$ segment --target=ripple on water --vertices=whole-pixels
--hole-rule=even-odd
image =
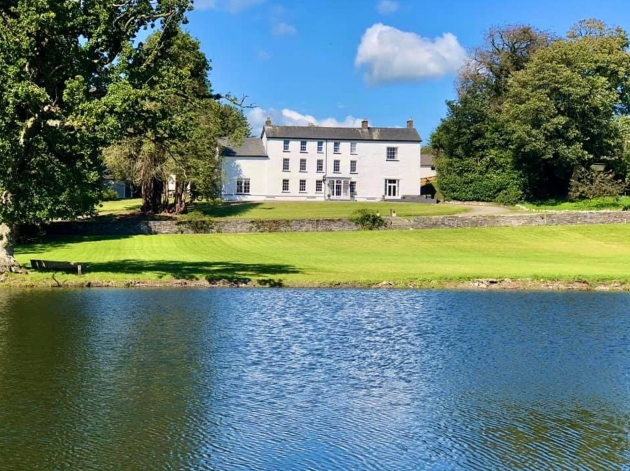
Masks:
[[[609,470],[630,467],[628,435],[630,427],[629,295],[582,293],[489,293],[334,290],[161,290],[155,291],[93,290],[87,291],[0,293],[0,461],[3,469],[204,469],[239,470],[314,469],[408,470],[533,469]]]

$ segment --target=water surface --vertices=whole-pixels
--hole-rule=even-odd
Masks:
[[[606,293],[531,293],[328,290],[162,290],[0,291],[0,469],[5,470],[321,470],[504,470],[593,470],[630,469],[630,295]]]

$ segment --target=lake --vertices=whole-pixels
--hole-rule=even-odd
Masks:
[[[371,290],[291,290],[287,289],[137,290],[0,291],[0,468],[4,470],[533,470],[630,470],[630,294],[619,293],[462,292]]]

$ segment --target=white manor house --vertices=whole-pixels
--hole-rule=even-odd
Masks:
[[[360,128],[306,126],[275,126],[268,118],[259,138],[247,138],[241,146],[231,146],[229,142],[223,141],[222,164],[223,171],[222,198],[229,201],[290,200],[364,200],[399,199],[405,196],[418,196],[420,192],[421,150],[421,139],[410,118],[405,128],[382,128],[370,127],[367,120],[363,120]]]

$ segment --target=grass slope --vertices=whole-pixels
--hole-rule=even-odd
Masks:
[[[342,284],[369,285],[384,281],[425,285],[432,281],[452,281],[482,278],[541,279],[549,280],[630,281],[630,226],[609,226],[493,228],[331,233],[285,233],[186,235],[163,235],[97,238],[71,238],[39,245],[19,246],[16,251],[18,262],[27,265],[30,258],[89,262],[88,273],[82,277],[59,274],[54,276],[62,282],[110,281],[115,284],[131,280],[166,282],[175,279],[194,279],[245,278],[275,283],[280,279],[285,286],[310,286]],[[15,283],[50,284],[51,273],[34,273],[16,278]]]
[[[588,211],[611,210],[620,210],[626,208],[630,203],[629,197],[600,197],[587,200],[574,201],[558,200],[551,200],[529,203],[522,203],[520,206],[530,210],[541,211]]]
[[[323,218],[348,218],[356,209],[367,208],[380,211],[382,215],[389,215],[390,209],[394,209],[399,217],[449,215],[464,212],[467,208],[447,205],[421,204],[423,203],[377,202],[370,203],[364,202],[245,202],[217,204],[197,203],[190,209],[199,211],[210,217],[222,219],[300,219]],[[104,202],[99,210],[100,215],[120,215],[138,212],[141,204],[139,199]]]

